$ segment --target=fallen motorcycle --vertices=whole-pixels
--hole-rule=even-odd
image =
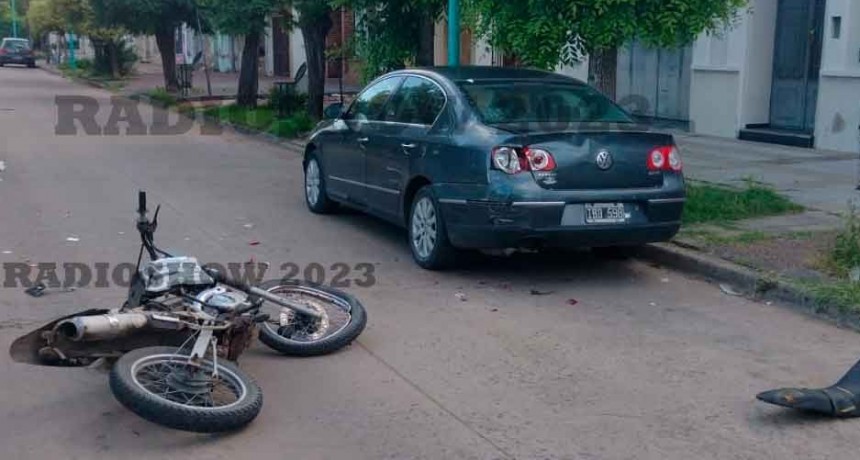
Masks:
[[[335,289],[292,280],[276,280],[252,286],[203,265],[192,257],[174,257],[153,244],[160,206],[149,221],[145,193],[140,191],[137,226],[142,241],[136,271],[132,279],[127,300],[121,308],[113,310],[88,310],[58,319],[16,340],[9,351],[14,361],[49,366],[89,366],[101,361],[116,360],[110,372],[110,387],[116,399],[133,412],[150,421],[173,429],[209,433],[236,430],[250,423],[261,411],[263,398],[259,385],[234,363],[249,346],[256,331],[264,344],[281,353],[294,356],[316,356],[331,353],[348,345],[360,335],[366,324],[366,311],[355,298]],[[145,251],[150,260],[141,265]]]

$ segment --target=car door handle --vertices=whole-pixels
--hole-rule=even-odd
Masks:
[[[401,147],[405,149],[413,149],[417,147],[418,146],[414,143],[405,143],[401,144]]]
[[[363,138],[359,138],[358,137],[357,142],[363,144],[369,142],[369,137],[364,137]]]

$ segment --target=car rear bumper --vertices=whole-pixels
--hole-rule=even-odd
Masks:
[[[443,201],[441,205],[450,241],[455,247],[482,249],[514,247],[592,247],[622,245],[635,245],[669,240],[679,231],[683,202],[677,200],[669,202],[654,202],[647,204],[644,210],[640,205],[640,211],[649,216],[646,220],[632,216],[631,220],[623,224],[588,224],[584,222],[565,222],[565,208],[579,205],[549,203],[544,205],[530,202],[528,206],[513,204],[470,203]]]
[[[30,57],[20,56],[5,56],[0,58],[0,64],[9,64],[30,65],[35,64],[35,59]]]
[[[572,196],[565,200],[553,201],[513,201],[509,202],[461,199],[438,197],[450,241],[457,248],[487,249],[517,247],[594,247],[624,245],[637,245],[654,242],[668,241],[679,231],[685,200],[682,188],[673,194],[655,193],[651,196],[636,195],[618,196],[588,196],[584,199]],[[593,224],[585,222],[585,203],[624,203],[627,222],[612,224]]]

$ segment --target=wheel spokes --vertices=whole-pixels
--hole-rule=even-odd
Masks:
[[[243,395],[243,386],[229,378],[225,378],[213,375],[212,363],[206,362],[202,365],[198,365],[187,362],[187,356],[177,355],[150,362],[137,367],[134,377],[139,386],[151,394],[173,403],[193,407],[216,407],[225,406],[237,402]]]

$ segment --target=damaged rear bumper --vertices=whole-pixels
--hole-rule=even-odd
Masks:
[[[592,247],[635,245],[667,241],[674,237],[680,228],[685,199],[683,192],[670,195],[642,196],[595,196],[547,201],[508,201],[466,200],[454,198],[439,198],[440,205],[450,241],[455,247],[477,249],[563,247]],[[625,222],[609,224],[586,223],[585,210],[587,203],[623,203],[626,214]]]

